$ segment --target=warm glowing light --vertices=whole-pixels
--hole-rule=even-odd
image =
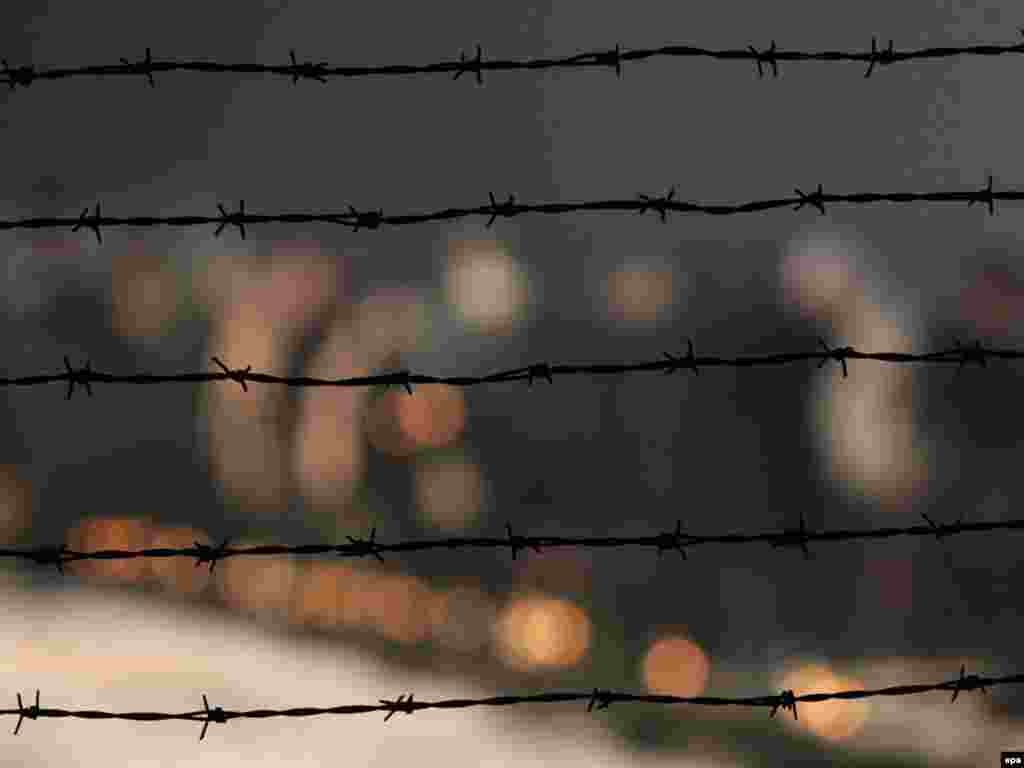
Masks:
[[[410,575],[381,573],[343,564],[314,562],[298,580],[290,612],[290,621],[328,628],[350,627],[373,631],[390,639],[405,643],[414,643],[430,638],[436,625],[446,619],[446,607],[423,580]]]
[[[303,574],[298,578],[298,586],[292,600],[290,615],[291,621],[295,623],[326,628],[338,625],[341,619],[343,589],[351,588],[351,583],[360,576],[353,567],[345,563],[317,561],[304,562]]]
[[[828,232],[803,236],[787,246],[780,268],[783,290],[786,301],[796,305],[805,316],[822,320],[830,319],[837,313],[842,314],[848,306],[857,302],[864,289],[854,267],[861,259],[859,247],[836,233]]]
[[[449,532],[463,530],[477,521],[480,516],[483,493],[483,479],[478,465],[461,459],[418,462],[415,471],[415,492],[419,517],[424,522]]]
[[[96,517],[82,520],[68,532],[67,541],[69,549],[81,551],[108,550],[140,550],[146,547],[149,536],[149,522],[143,519],[127,517]],[[67,571],[84,578],[113,579],[132,582],[143,580],[149,569],[145,558],[122,559],[73,561],[64,566]]]
[[[650,325],[662,318],[673,303],[673,273],[668,270],[656,270],[642,266],[626,266],[608,275],[605,287],[605,297],[607,304],[607,313],[614,320],[626,323],[642,325]]]
[[[451,244],[446,275],[446,288],[447,300],[456,310],[462,321],[480,331],[495,333],[509,330],[522,311],[528,297],[528,282],[524,271],[499,242],[490,240],[456,240]]]
[[[33,496],[31,484],[14,465],[0,465],[0,542],[12,543],[31,526],[33,502]]]
[[[832,375],[821,377],[817,385],[821,395],[811,402],[817,403],[819,432],[826,455],[830,457],[834,476],[850,493],[867,495],[897,506],[923,492],[929,479],[927,445],[917,426],[914,412],[912,371],[908,367],[877,365],[858,367],[856,373],[848,378]],[[901,329],[896,320],[885,315],[877,305],[862,301],[860,311],[842,328],[844,341],[857,349],[880,350],[908,350],[913,348],[913,339]]]
[[[223,602],[230,607],[248,612],[283,615],[288,611],[294,577],[294,564],[290,559],[278,556],[271,557],[245,556],[228,558],[219,562],[214,573]],[[249,542],[232,543],[238,547],[257,546],[269,542]]]
[[[585,612],[574,603],[563,599],[536,594],[514,599],[502,609],[495,623],[496,654],[510,667],[524,670],[541,667],[566,667],[579,662],[589,648],[591,637],[591,623]]]
[[[790,726],[808,730],[824,740],[840,741],[850,738],[862,729],[872,709],[871,699],[852,700],[834,700],[798,703],[798,718],[787,717],[782,719]],[[793,690],[796,695],[804,693],[825,693],[843,690],[854,690],[866,688],[862,681],[852,677],[839,675],[826,664],[807,664],[786,674],[778,686],[784,690]]]
[[[203,590],[209,581],[208,564],[201,568],[196,568],[196,561],[183,557],[153,558],[148,561],[150,578],[177,594],[194,595]],[[146,547],[177,549],[194,547],[195,542],[208,545],[212,542],[205,531],[190,527],[169,527],[159,526],[151,529]]]
[[[680,634],[662,636],[653,642],[645,655],[642,664],[643,677],[645,684],[650,691],[667,695],[686,696],[698,696],[704,691],[710,672],[710,661],[707,655],[699,645],[690,638]]]
[[[299,415],[294,442],[293,464],[300,489],[307,500],[319,510],[329,510],[339,515],[344,513],[365,471],[366,447],[362,432],[362,419],[368,392],[365,388],[349,387],[310,387],[300,392]],[[347,331],[335,325],[311,362],[307,375],[324,378],[367,376],[364,356]]]
[[[416,385],[411,396],[403,389],[393,389],[383,393],[373,401],[371,412],[367,420],[368,439],[379,451],[395,456],[407,456],[421,449],[444,447],[456,442],[465,427],[466,416],[465,397],[461,388],[438,384]]]
[[[141,243],[133,242],[126,251],[120,252],[113,257],[111,265],[112,294],[111,299],[111,321],[113,329],[119,336],[131,338],[161,337],[171,327],[177,313],[179,301],[179,290],[176,277],[172,271],[161,263],[161,259],[146,251]]]

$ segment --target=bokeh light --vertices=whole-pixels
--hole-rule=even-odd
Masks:
[[[858,367],[856,375],[845,378],[830,370],[816,382],[817,396],[811,404],[818,409],[819,434],[825,455],[829,457],[834,479],[851,494],[869,496],[897,508],[926,491],[929,479],[928,444],[920,433],[914,409],[913,374],[909,367],[873,364]],[[878,306],[864,302],[857,315],[843,326],[843,341],[856,349],[910,351],[914,340],[898,324],[895,318],[885,315]]]
[[[196,561],[185,557],[149,558],[149,578],[170,591],[180,595],[196,595],[204,589],[210,581],[208,567],[196,568]],[[153,526],[150,530],[147,548],[162,548],[177,549],[193,547],[196,542],[205,545],[211,544],[211,539],[205,531],[189,526]]]
[[[673,272],[668,268],[658,270],[642,265],[626,265],[609,274],[605,282],[604,293],[607,315],[615,322],[631,325],[652,326],[665,317],[674,303]]]
[[[914,409],[913,371],[910,367],[874,364],[860,366],[848,360],[851,376],[837,375],[833,367],[825,367],[815,381],[815,392],[809,401],[820,453],[827,459],[834,481],[850,495],[869,497],[896,510],[926,491],[929,479],[928,444],[918,426]],[[796,305],[801,313],[821,326],[830,328],[830,334],[859,351],[914,351],[916,339],[910,328],[912,321],[905,306],[886,309],[878,295],[882,292],[867,273],[865,248],[857,239],[834,232],[818,232],[796,238],[786,248],[781,266],[782,289],[786,300]]]
[[[300,390],[298,406],[299,415],[294,438],[293,467],[300,491],[315,511],[332,514],[338,524],[358,521],[345,516],[352,510],[350,503],[365,472],[366,446],[363,436],[363,414],[369,391],[360,387],[308,387]],[[321,378],[344,378],[368,375],[367,356],[354,339],[350,330],[339,323],[335,323],[310,362],[305,375]]]
[[[710,661],[707,655],[696,642],[684,634],[676,632],[658,637],[650,646],[644,656],[642,663],[642,677],[648,690],[655,693],[679,696],[698,696],[704,691],[710,672]]]
[[[483,477],[479,465],[460,458],[439,458],[417,462],[415,469],[414,479],[417,513],[421,522],[449,533],[465,530],[480,519],[483,496]]]
[[[831,322],[857,302],[864,289],[858,270],[863,259],[857,246],[833,232],[814,232],[796,238],[785,247],[780,267],[780,275],[784,300],[788,305],[795,306],[803,316],[825,323]]]
[[[568,600],[538,593],[513,597],[500,611],[496,619],[494,633],[496,656],[510,667],[521,670],[566,667],[576,664],[583,658],[590,646],[592,630],[590,619],[581,607]]]
[[[466,421],[465,396],[461,388],[440,384],[422,384],[414,387],[412,396],[405,389],[391,388],[373,400],[366,422],[368,440],[378,451],[397,457],[408,456],[426,448],[441,448],[453,444],[462,434]]]
[[[103,516],[82,519],[68,531],[66,546],[75,551],[116,550],[140,550],[145,548],[149,539],[150,521],[141,518],[122,516]],[[104,560],[80,560],[67,563],[64,567],[67,572],[84,579],[114,580],[126,582],[140,582],[145,578],[150,568],[146,558],[128,558]]]
[[[159,338],[170,330],[177,314],[180,298],[180,292],[177,277],[171,269],[165,265],[160,257],[152,252],[140,241],[132,240],[126,249],[115,253],[111,261],[111,326],[115,333],[126,338]]]
[[[33,501],[33,491],[31,483],[15,464],[0,465],[0,542],[13,543],[30,527],[32,521]]]
[[[295,572],[293,559],[279,555],[274,557],[246,556],[227,558],[219,562],[214,572],[219,593],[224,604],[234,609],[275,618],[288,616]],[[273,542],[239,541],[231,544],[238,547],[262,546]]]
[[[435,623],[444,620],[444,605],[425,582],[415,576],[382,572],[343,563],[311,562],[300,576],[293,598],[290,615],[293,622],[325,628],[354,628],[369,631],[399,642],[414,643],[430,638]]]
[[[521,316],[529,294],[527,277],[523,268],[508,253],[504,245],[494,240],[453,239],[450,244],[445,279],[446,298],[462,322],[474,330],[489,333],[501,333],[511,331]]]
[[[808,703],[798,703],[798,718],[786,717],[782,718],[788,727],[801,729],[812,733],[823,740],[838,742],[848,739],[860,731],[867,721],[873,707],[871,699],[833,700]],[[777,686],[783,690],[793,690],[796,695],[807,693],[825,693],[837,691],[865,689],[864,683],[856,678],[836,673],[828,664],[808,662],[784,674]]]

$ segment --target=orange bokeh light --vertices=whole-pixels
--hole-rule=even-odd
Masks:
[[[710,672],[710,661],[707,655],[695,641],[681,634],[673,634],[660,637],[651,644],[642,662],[642,673],[645,684],[650,691],[662,694],[688,697],[700,695],[704,691]]]
[[[448,446],[459,438],[465,427],[465,398],[461,388],[438,384],[415,385],[411,396],[403,389],[389,390],[375,399],[367,421],[368,438],[376,449],[393,456],[407,456],[418,450]]]
[[[140,550],[146,547],[149,537],[149,520],[132,517],[95,517],[79,521],[67,534],[67,544],[70,549],[78,551],[112,550]],[[133,582],[141,581],[149,571],[149,565],[144,557],[106,560],[82,560],[68,563],[64,569],[82,578],[111,579]]]
[[[204,589],[209,580],[208,568],[196,568],[196,561],[185,557],[149,559],[149,575],[151,579],[168,589],[179,594],[190,595],[196,594]],[[195,543],[210,544],[210,539],[206,532],[196,528],[184,526],[178,527],[155,526],[150,531],[147,548],[171,548],[176,549],[193,547]]]
[[[785,718],[790,727],[798,727],[813,733],[820,738],[832,741],[842,741],[854,735],[862,729],[872,709],[872,701],[864,699],[858,700],[831,700],[809,703],[799,703],[799,719]],[[864,689],[864,682],[853,677],[836,674],[827,664],[810,663],[786,673],[779,686],[784,690],[793,690],[796,695],[803,693],[826,693],[834,691]]]
[[[496,619],[494,633],[497,656],[509,666],[521,670],[570,666],[582,660],[590,645],[592,630],[590,619],[581,608],[569,600],[536,594],[515,598],[502,609]]]

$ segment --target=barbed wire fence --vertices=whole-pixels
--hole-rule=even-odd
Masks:
[[[219,202],[217,216],[190,215],[117,217],[101,214],[101,203],[96,203],[91,214],[87,206],[78,217],[30,217],[0,220],[0,231],[24,229],[36,230],[69,228],[73,233],[85,229],[92,231],[98,243],[102,244],[102,228],[190,227],[216,224],[215,235],[219,236],[225,227],[236,227],[243,241],[246,236],[246,225],[287,223],[291,224],[324,223],[348,226],[354,231],[406,226],[430,222],[449,221],[478,216],[487,216],[487,228],[491,228],[497,218],[508,218],[529,213],[556,215],[580,212],[631,212],[642,215],[653,210],[664,224],[669,213],[692,213],[721,216],[768,211],[787,208],[798,211],[808,205],[826,215],[825,203],[839,203],[853,205],[955,202],[986,205],[990,215],[995,215],[995,202],[1024,200],[1024,190],[993,191],[993,178],[990,174],[983,189],[930,192],[897,192],[825,193],[820,182],[814,191],[805,193],[799,188],[794,189],[795,197],[759,200],[733,204],[714,204],[675,200],[675,186],[659,197],[640,193],[636,198],[610,199],[575,202],[519,203],[511,193],[505,202],[500,202],[489,192],[489,204],[472,207],[450,207],[428,212],[385,215],[382,208],[360,210],[349,204],[347,212],[303,212],[256,214],[246,212],[244,199],[240,199],[237,211],[230,212]]]
[[[199,739],[203,739],[211,723],[222,724],[240,718],[307,717],[331,714],[362,714],[386,711],[385,722],[397,713],[412,714],[420,710],[588,701],[587,712],[608,708],[614,702],[629,702],[663,704],[688,704],[719,707],[724,706],[768,707],[772,718],[779,709],[789,710],[798,721],[797,704],[801,702],[819,702],[833,700],[853,700],[882,696],[903,696],[939,691],[952,691],[951,701],[955,701],[961,691],[985,690],[994,685],[1024,683],[1024,674],[989,678],[973,674],[966,675],[966,665],[961,665],[959,677],[942,683],[893,686],[880,689],[797,694],[790,688],[778,694],[738,698],[712,697],[683,697],[660,694],[636,694],[595,688],[588,692],[552,692],[523,696],[501,696],[473,699],[450,699],[434,701],[414,701],[414,693],[403,694],[392,700],[380,699],[378,705],[344,705],[332,707],[307,707],[284,709],[226,710],[221,707],[210,708],[206,695],[202,694],[204,706],[202,710],[178,713],[164,712],[110,712],[98,710],[73,710],[40,707],[40,692],[37,688],[34,704],[25,708],[20,692],[17,696],[18,708],[8,710],[0,709],[0,715],[16,715],[18,720],[13,733],[17,735],[25,719],[55,718],[112,719],[146,722],[177,720],[203,723]]]
[[[153,59],[150,47],[142,59],[111,64],[45,69],[2,62],[0,73],[11,90],[24,89],[41,82],[84,77],[143,77],[154,88],[157,74],[174,73],[269,75],[325,83],[331,78],[451,74],[454,80],[469,74],[482,86],[484,73],[570,69],[609,68],[622,78],[624,65],[657,58],[697,58],[754,63],[759,77],[780,75],[780,63],[835,62],[867,64],[863,77],[869,79],[876,69],[902,63],[963,56],[997,56],[1024,52],[1024,44],[925,48],[899,52],[891,39],[885,49],[872,37],[870,51],[805,51],[777,49],[774,39],[768,48],[712,49],[678,45],[624,51],[620,46],[562,57],[515,60],[485,59],[479,44],[473,56],[423,65],[329,66],[327,62],[299,61],[293,48],[285,65]],[[580,202],[517,203],[514,194],[501,203],[490,191],[488,205],[385,216],[382,209],[359,209],[349,204],[347,212],[247,214],[244,199],[232,213],[219,203],[217,216],[151,216],[117,217],[102,214],[99,201],[76,217],[35,217],[0,221],[0,230],[70,229],[91,231],[100,244],[104,228],[216,225],[216,235],[233,226],[244,240],[247,225],[270,223],[328,223],[348,226],[354,231],[485,215],[490,228],[496,220],[529,213],[558,214],[592,211],[655,212],[664,224],[671,212],[724,215],[810,207],[825,215],[826,204],[925,203],[945,202],[983,204],[993,216],[996,201],[1024,200],[1024,190],[994,190],[991,174],[984,189],[930,192],[826,193],[820,183],[812,193],[795,188],[795,196],[733,204],[710,204],[675,200],[675,186],[662,195]],[[961,533],[1024,529],[1024,520],[939,524],[922,514],[927,525],[863,530],[809,531],[800,517],[800,527],[772,533],[700,535],[684,533],[679,520],[674,531],[635,537],[567,537],[515,535],[506,522],[507,537],[456,538],[386,544],[376,541],[376,529],[366,538],[348,536],[349,544],[246,547],[201,545],[177,549],[73,551],[66,546],[0,550],[0,557],[20,558],[62,570],[65,564],[83,560],[174,557],[195,558],[197,567],[237,556],[324,554],[359,557],[435,549],[508,548],[515,559],[519,550],[567,547],[655,547],[658,553],[675,550],[685,560],[686,548],[706,544],[755,544],[800,548],[808,559],[810,542],[890,538],[900,536],[935,536],[937,540]],[[414,384],[435,383],[460,386],[544,378],[552,384],[554,376],[659,371],[669,373],[712,367],[746,368],[806,361],[837,362],[846,377],[848,360],[902,363],[956,363],[958,373],[969,362],[985,368],[989,359],[1018,359],[1024,351],[960,345],[928,354],[859,352],[851,347],[832,348],[820,338],[821,351],[730,357],[696,356],[691,339],[685,357],[663,352],[664,359],[632,364],[573,365],[541,363],[478,377],[437,377],[408,371],[343,379],[288,378],[230,368],[218,358],[212,358],[222,371],[164,375],[142,374],[116,375],[72,366],[67,357],[63,373],[0,379],[0,386],[24,386],[66,381],[68,401],[77,385],[92,396],[92,383],[204,383],[231,380],[247,391],[247,382],[301,386],[403,386],[412,396]],[[992,678],[967,673],[962,664],[958,678],[935,684],[898,685],[879,689],[797,694],[793,690],[757,697],[735,698],[640,695],[595,688],[588,692],[552,692],[523,696],[416,701],[412,693],[370,705],[237,711],[211,707],[204,693],[202,710],[186,712],[113,712],[42,707],[37,689],[34,704],[26,707],[19,692],[16,709],[0,709],[0,715],[17,716],[16,735],[25,720],[65,717],[146,721],[182,720],[202,723],[201,741],[211,723],[222,724],[234,719],[386,712],[385,721],[397,713],[412,714],[422,709],[588,701],[587,712],[621,702],[768,707],[772,718],[780,708],[797,718],[797,703],[951,691],[954,703],[960,692],[1024,682],[1024,673]]]
[[[11,67],[4,58],[0,73],[11,90],[28,87],[38,82],[88,77],[143,77],[151,87],[156,87],[155,74],[176,73],[267,75],[288,78],[296,85],[300,79],[326,83],[328,79],[451,74],[453,81],[471,73],[478,85],[484,85],[483,73],[610,68],[621,79],[624,64],[662,58],[707,58],[719,61],[753,62],[761,79],[769,69],[773,77],[779,77],[781,62],[823,62],[868,64],[863,76],[869,79],[875,70],[895,64],[966,56],[985,57],[1024,53],[1024,42],[1016,44],[930,47],[913,50],[896,50],[892,38],[884,49],[879,47],[877,38],[873,36],[870,49],[861,51],[807,51],[778,49],[774,39],[767,48],[759,49],[753,45],[732,49],[710,49],[685,45],[672,45],[624,50],[618,43],[611,49],[586,51],[567,56],[523,59],[485,59],[481,45],[476,43],[474,56],[468,57],[462,50],[459,59],[419,65],[397,64],[374,66],[329,66],[326,61],[298,61],[295,48],[289,51],[289,64],[236,63],[189,60],[153,60],[151,47],[145,48],[145,56],[133,61],[122,57],[119,63],[43,69],[29,64]]]
[[[726,367],[737,368],[770,367],[817,360],[819,369],[831,360],[840,365],[844,378],[849,376],[848,360],[865,360],[902,364],[955,364],[957,376],[967,363],[987,367],[987,359],[1015,360],[1024,357],[1024,350],[983,347],[980,340],[966,346],[955,338],[953,347],[930,353],[862,352],[848,346],[833,348],[820,336],[818,341],[822,351],[794,352],[728,357],[694,355],[693,339],[688,339],[688,353],[682,357],[663,351],[663,359],[636,363],[558,364],[542,362],[479,376],[437,376],[403,370],[366,376],[331,379],[312,377],[292,377],[253,372],[251,365],[233,370],[218,357],[210,358],[222,372],[190,372],[164,375],[147,373],[115,374],[93,370],[89,361],[81,368],[74,368],[68,357],[64,357],[64,372],[16,377],[0,377],[0,387],[33,386],[59,382],[67,382],[66,401],[71,399],[78,385],[91,397],[93,383],[142,385],[169,383],[202,384],[228,380],[236,382],[247,392],[247,382],[303,387],[333,386],[350,387],[401,386],[413,397],[413,384],[439,384],[464,387],[525,380],[530,389],[535,380],[543,379],[553,385],[555,376],[578,375],[594,376],[655,371],[670,374],[680,371],[691,371],[698,376],[702,367]]]
[[[801,549],[806,560],[814,558],[807,543],[887,539],[902,536],[934,536],[938,542],[949,536],[973,532],[1007,531],[1024,529],[1024,519],[970,523],[960,520],[955,523],[938,524],[925,513],[920,513],[927,525],[854,530],[814,531],[808,530],[802,513],[799,527],[778,532],[702,535],[683,533],[680,520],[673,531],[644,536],[579,537],[522,535],[513,533],[511,522],[506,523],[507,537],[454,537],[441,539],[397,542],[391,544],[377,543],[375,526],[367,538],[348,536],[349,544],[265,545],[229,548],[230,537],[216,547],[195,541],[193,547],[175,548],[150,548],[139,550],[103,550],[84,552],[72,550],[66,546],[19,549],[0,548],[0,558],[21,558],[42,565],[53,565],[63,574],[64,564],[85,560],[110,560],[181,557],[196,558],[196,567],[208,562],[211,575],[217,562],[233,557],[253,556],[334,554],[343,557],[374,557],[383,562],[382,553],[416,552],[439,549],[454,550],[480,548],[498,549],[509,548],[515,560],[519,551],[529,549],[539,554],[545,549],[574,548],[601,549],[635,547],[655,547],[659,556],[666,550],[676,551],[683,560],[687,560],[686,547],[713,544],[733,545],[766,543],[775,548],[791,547]]]

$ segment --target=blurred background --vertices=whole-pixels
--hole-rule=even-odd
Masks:
[[[849,379],[833,365],[554,379],[554,383],[376,389],[216,385],[100,386],[65,403],[63,385],[0,390],[0,539],[5,546],[65,544],[82,550],[232,543],[342,543],[376,526],[378,542],[458,535],[570,535],[649,535],[675,527],[702,534],[796,527],[839,529],[1007,519],[1024,488],[1016,469],[1017,430],[1008,414],[1021,383],[1018,366],[990,362],[986,370],[851,362]],[[41,688],[43,707],[189,711],[210,700],[229,709],[370,703],[414,690],[417,700],[592,688],[748,697],[793,687],[797,693],[948,680],[960,670],[995,676],[1019,671],[1017,534],[969,534],[941,541],[920,538],[812,545],[816,559],[766,547],[698,547],[685,562],[649,549],[425,552],[374,558],[232,558],[209,573],[186,558],[75,563],[66,575],[19,561],[1,562],[7,612],[0,629],[5,697]],[[1022,346],[1021,207],[1005,203],[995,215],[963,205],[854,206],[729,217],[587,214],[467,220],[354,233],[340,226],[265,225],[213,238],[213,227],[103,232],[4,232],[3,376],[60,371],[63,356],[111,373],[212,371],[211,357],[277,375],[356,376],[402,368],[438,375],[477,375],[538,363],[638,362],[672,354],[737,355],[816,349],[818,336],[868,352],[947,349],[955,337],[1008,348]],[[864,77],[860,64],[781,64],[780,78],[759,80],[753,63],[662,59],[625,65],[621,81],[607,70],[486,74],[484,86],[440,76],[290,82],[288,78],[163,74],[151,90],[142,78],[68,79],[0,93],[5,154],[0,217],[75,216],[101,199],[105,215],[209,214],[244,197],[249,212],[383,208],[387,214],[484,204],[488,190],[526,202],[620,198],[677,187],[677,199],[729,202],[778,197],[822,183],[828,192],[928,191],[1021,185],[1017,56],[904,63]],[[289,47],[303,60],[358,65],[443,62],[482,44],[485,58],[517,58],[666,45],[866,50],[873,34],[899,48],[1016,42],[1022,20],[1013,2],[924,2],[506,3],[130,3],[5,3],[0,48],[10,65],[81,66],[142,57],[286,63]],[[940,694],[801,706],[799,719],[704,707],[542,705],[384,717],[336,717],[213,726],[201,746],[189,725],[38,720],[4,742],[10,765],[230,765],[270,755],[281,765],[318,765],[338,755],[383,765],[434,753],[447,764],[685,764],[993,765],[999,750],[1024,746],[1024,692],[1005,686],[948,700]],[[465,746],[429,753],[423,747],[455,737]]]

